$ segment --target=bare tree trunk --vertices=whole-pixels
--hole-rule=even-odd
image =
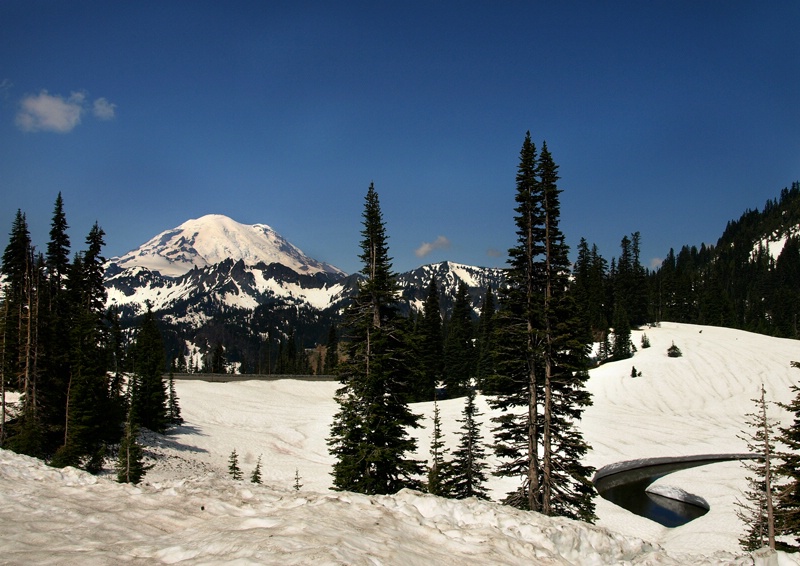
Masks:
[[[770,443],[770,432],[767,419],[764,387],[762,383],[761,396],[761,405],[764,442],[765,474],[765,490],[767,517],[767,531],[769,548],[775,551],[775,526],[772,487],[771,458]]]

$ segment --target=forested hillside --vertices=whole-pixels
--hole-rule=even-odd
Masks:
[[[768,200],[762,210],[747,210],[738,220],[729,222],[717,245],[683,246],[677,254],[671,249],[660,269],[649,275],[650,314],[653,319],[731,327],[782,337],[799,338],[798,319],[800,312],[800,183],[794,182],[791,188],[782,189],[779,199]]]

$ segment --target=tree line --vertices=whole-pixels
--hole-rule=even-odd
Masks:
[[[61,193],[57,194],[46,251],[41,253],[32,245],[25,214],[18,209],[2,259],[3,288],[0,323],[0,395],[3,404],[0,419],[0,447],[46,460],[55,467],[74,466],[95,473],[101,470],[112,448],[117,450],[120,481],[137,481],[144,472],[141,447],[137,443],[139,426],[161,433],[182,419],[173,387],[162,379],[165,366],[164,344],[153,313],[149,310],[143,316],[132,343],[127,348],[116,310],[106,308],[106,291],[104,285],[104,230],[95,222],[85,239],[86,248],[70,257],[70,241]]]

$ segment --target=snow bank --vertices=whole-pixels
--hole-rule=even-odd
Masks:
[[[119,484],[72,469],[53,470],[39,461],[0,450],[0,545],[4,563],[13,564],[278,564],[419,565],[508,564],[595,565],[618,564],[752,564],[751,558],[719,554],[713,557],[671,555],[651,543],[566,519],[554,519],[476,500],[454,501],[408,491],[393,496],[373,497],[348,493],[326,493],[299,491],[233,481],[210,474],[203,477],[132,486]]]

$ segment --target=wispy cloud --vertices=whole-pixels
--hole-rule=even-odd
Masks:
[[[448,238],[440,235],[434,242],[423,242],[415,251],[415,255],[421,258],[426,256],[434,250],[439,249],[449,249],[451,244]]]
[[[73,92],[66,98],[60,95],[52,95],[43,89],[39,94],[25,96],[20,103],[20,108],[16,117],[16,124],[22,131],[29,132],[49,131],[60,133],[68,133],[81,123],[82,116],[86,112],[88,103],[85,92]],[[94,101],[92,112],[97,119],[104,120],[111,120],[115,115],[116,105],[111,103],[105,98],[99,98]]]
[[[493,248],[489,248],[486,253],[488,257],[495,258],[501,257],[503,254],[501,251]]]
[[[13,86],[13,82],[5,77],[0,83],[0,96],[5,100],[9,99],[9,94]]]
[[[93,113],[96,118],[104,121],[113,119],[115,116],[116,108],[116,104],[110,103],[106,98],[102,97],[95,100],[93,104]]]

